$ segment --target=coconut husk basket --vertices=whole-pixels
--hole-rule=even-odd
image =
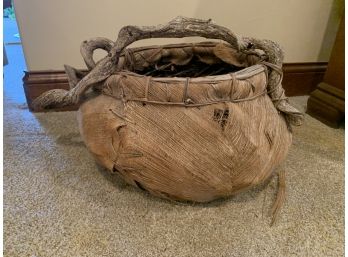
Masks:
[[[80,103],[78,114],[79,128],[86,146],[100,164],[112,172],[120,174],[128,183],[159,197],[175,200],[206,202],[233,195],[265,182],[285,160],[292,141],[291,125],[301,125],[303,115],[289,104],[281,84],[283,52],[278,44],[271,41],[238,36],[226,28],[209,21],[182,17],[178,17],[165,25],[144,27],[126,26],[121,29],[116,42],[103,38],[95,38],[82,42],[81,52],[89,72],[82,72],[65,64],[71,90],[50,90],[35,100],[36,107],[46,109]],[[135,41],[148,38],[180,38],[189,36],[199,36],[220,41],[131,48],[125,48]],[[279,176],[279,188],[273,212],[276,216],[284,199],[285,181],[284,169],[280,169]],[[93,59],[93,51],[100,48],[108,52],[107,56],[96,63]]]

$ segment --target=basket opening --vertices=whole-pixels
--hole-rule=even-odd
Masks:
[[[243,56],[228,45],[220,43],[211,43],[197,44],[192,46],[187,44],[183,45],[171,45],[159,47],[147,48],[149,49],[143,48],[139,50],[132,50],[130,55],[125,55],[125,69],[129,70],[138,74],[155,77],[202,77],[207,76],[222,75],[238,71],[247,67],[246,56]]]
[[[145,68],[142,70],[135,70],[136,73],[149,76],[156,77],[201,77],[206,76],[221,75],[230,73],[235,72],[242,69],[242,68],[231,65],[223,62],[219,62],[210,64],[205,63],[201,61],[196,57],[193,57],[189,63],[185,65],[180,65],[168,62],[162,61],[162,60],[155,64]]]

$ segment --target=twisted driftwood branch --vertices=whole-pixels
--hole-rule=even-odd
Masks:
[[[70,89],[74,88],[78,83],[86,74],[87,73],[78,70],[73,67],[72,67],[68,65],[64,65],[64,68],[68,78],[68,81]]]
[[[179,38],[193,36],[199,36],[212,39],[220,39],[228,42],[231,46],[239,51],[250,51],[250,49],[260,49],[264,51],[268,57],[268,62],[277,66],[281,67],[283,59],[283,52],[279,45],[269,40],[262,40],[246,37],[239,37],[228,29],[213,23],[210,19],[206,21],[198,19],[182,17],[177,17],[165,25],[151,26],[126,26],[121,29],[118,35],[117,41],[114,43],[110,40],[103,38],[96,38],[83,42],[81,46],[81,53],[90,72],[75,85],[76,81],[73,74],[71,79],[73,87],[70,91],[61,90],[49,91],[43,94],[35,100],[33,104],[40,108],[45,108],[60,107],[78,103],[83,93],[95,84],[104,80],[117,70],[117,65],[121,52],[130,44],[138,40],[150,38]],[[276,70],[272,70],[269,75],[268,90],[271,92],[270,97],[276,101],[276,108],[280,111],[284,113],[290,124],[297,125],[301,124],[303,116],[300,112],[290,105],[284,97],[284,90],[279,82],[281,75]],[[108,51],[108,55],[102,59],[96,64],[93,59],[93,51],[99,48]]]
[[[93,59],[93,52],[97,49],[102,49],[109,53],[114,45],[114,42],[109,39],[100,37],[96,37],[88,40],[83,41],[80,47],[80,52],[84,60],[86,65],[89,70],[92,70],[96,65],[95,61]]]

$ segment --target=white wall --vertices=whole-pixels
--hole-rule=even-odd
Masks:
[[[28,68],[30,70],[44,70],[51,69],[62,70],[65,63],[80,68],[86,68],[79,52],[80,41],[97,36],[105,37],[115,40],[119,29],[125,25],[155,25],[166,22],[178,15],[201,18],[212,18],[216,23],[227,27],[241,35],[271,39],[281,44],[286,52],[285,62],[305,62],[328,61],[331,49],[343,10],[343,0],[215,0],[148,0],[144,1],[136,0],[31,0],[15,0],[15,8]],[[174,40],[153,40],[149,42],[143,41],[136,45],[169,42]],[[103,56],[100,51],[97,56]]]

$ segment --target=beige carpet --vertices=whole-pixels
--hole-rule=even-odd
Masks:
[[[344,129],[332,129],[307,115],[304,126],[294,129],[294,142],[286,163],[288,200],[282,210],[280,218],[273,227],[269,227],[270,219],[268,215],[276,190],[276,179],[272,180],[271,184],[264,190],[254,190],[229,199],[202,205],[182,205],[155,198],[142,191],[127,185],[117,177],[109,174],[95,164],[80,138],[74,112],[39,114],[33,115],[21,105],[5,99],[4,130],[4,251],[6,257],[26,256],[30,257],[57,256],[231,256],[311,256],[316,257],[343,256],[344,248]],[[298,97],[290,99],[304,110],[307,97]]]

